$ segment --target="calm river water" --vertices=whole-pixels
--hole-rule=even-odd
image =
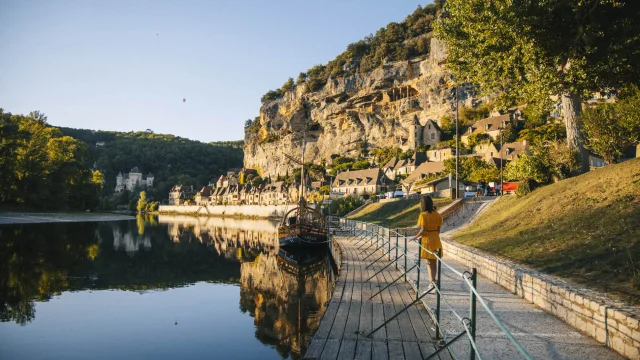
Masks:
[[[333,290],[334,271],[327,251],[285,254],[277,249],[276,223],[265,220],[241,220],[171,216],[160,216],[120,222],[0,225],[0,359],[177,359],[200,358],[239,359],[297,359],[304,355],[307,343],[317,328]]]

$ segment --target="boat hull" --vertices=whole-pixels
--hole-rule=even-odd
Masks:
[[[294,227],[281,227],[278,232],[279,246],[283,247],[294,246],[307,246],[326,245],[328,237],[327,234],[324,230],[313,227],[296,226]]]

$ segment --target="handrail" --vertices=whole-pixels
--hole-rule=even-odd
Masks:
[[[489,314],[491,318],[526,360],[534,359],[531,356],[489,307],[486,301],[473,285],[471,279],[464,275],[470,272],[462,273],[446,262],[437,254],[427,249],[417,240],[418,251],[423,250],[430,254],[435,256],[438,262],[445,265],[451,272],[460,277],[469,288],[471,294],[475,295],[475,297]],[[392,234],[405,237],[405,234],[401,234],[396,230],[383,227],[379,225],[359,221],[351,219],[341,218],[337,221],[340,224],[350,223],[349,228],[353,230],[359,230],[365,233],[364,236],[369,237],[368,241],[374,243],[373,238],[368,234],[380,234],[380,229],[382,229],[382,234],[391,237]],[[431,280],[428,281],[435,289],[439,298],[443,300],[445,305],[450,308],[454,315],[462,324],[469,339],[472,350],[472,356],[477,355],[478,359],[482,359],[478,350],[474,335],[469,327],[471,325],[475,330],[475,324],[471,324],[470,318],[460,316],[442,294],[438,285]],[[471,205],[471,210],[474,210],[478,202],[473,200],[467,205]],[[408,248],[405,244],[404,250],[400,257],[407,257],[407,252]],[[436,325],[444,335],[440,320],[436,321]],[[463,207],[463,214],[470,211],[465,204]],[[376,226],[375,232],[368,229],[368,226]],[[397,267],[403,267],[398,262],[396,257],[395,261]],[[389,241],[385,242],[383,240],[382,251]],[[390,250],[387,255],[393,261]],[[427,308],[428,312],[435,318],[431,310]],[[456,223],[458,219],[447,226],[451,226]],[[419,293],[419,282],[416,289]],[[406,279],[407,282],[414,281],[410,279]],[[398,242],[396,249],[400,246]],[[376,244],[379,249],[381,247]]]

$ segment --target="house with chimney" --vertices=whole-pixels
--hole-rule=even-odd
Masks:
[[[387,178],[381,169],[377,168],[370,169],[350,171],[341,172],[336,176],[332,185],[332,193],[341,193],[347,195],[360,195],[364,193],[375,194],[385,190],[391,180]]]
[[[421,152],[415,152],[411,158],[403,159],[398,158],[400,157],[394,157],[387,162],[382,168],[385,176],[394,181],[398,176],[402,176],[410,174],[421,164],[427,161],[427,157],[425,153]]]

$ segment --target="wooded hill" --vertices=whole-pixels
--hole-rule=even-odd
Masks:
[[[147,190],[147,194],[158,200],[166,198],[172,186],[177,184],[192,185],[196,188],[206,185],[211,180],[225,173],[230,168],[241,168],[243,164],[243,141],[233,141],[204,143],[166,134],[156,134],[152,132],[126,132],[98,131],[60,127],[63,134],[85,142],[88,147],[89,154],[86,161],[86,167],[96,168],[104,174],[104,185],[103,196],[114,192],[118,172],[127,173],[136,165],[145,177],[149,172],[154,175],[154,188]]]

